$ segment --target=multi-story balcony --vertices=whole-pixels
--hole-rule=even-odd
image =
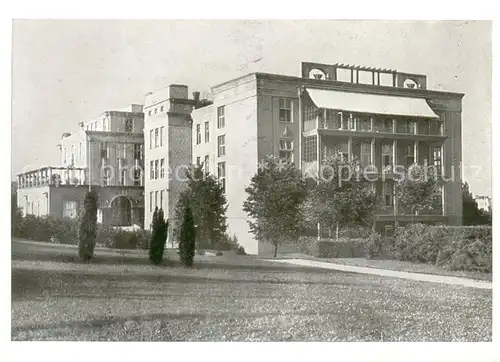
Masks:
[[[50,166],[27,172],[17,175],[18,188],[27,188],[49,186],[71,185],[75,186],[88,184],[86,177],[86,168],[74,167],[54,167]]]

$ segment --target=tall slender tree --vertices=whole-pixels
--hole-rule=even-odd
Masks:
[[[192,266],[195,253],[196,235],[193,213],[191,207],[188,203],[184,210],[180,233],[180,237],[179,250],[181,263],[185,266],[189,267]]]
[[[163,259],[164,251],[167,237],[168,229],[168,221],[165,221],[164,216],[163,209],[156,208],[153,216],[152,233],[149,250],[149,258],[152,263],[156,265],[160,264]]]
[[[98,198],[97,194],[94,190],[90,190],[85,195],[83,215],[81,217],[78,231],[79,253],[79,257],[85,262],[90,262],[93,256],[96,242],[97,232],[97,220]]]

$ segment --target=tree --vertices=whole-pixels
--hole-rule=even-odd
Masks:
[[[89,262],[93,256],[96,242],[97,232],[97,220],[98,198],[97,194],[94,190],[86,192],[84,203],[84,209],[82,217],[81,217],[78,231],[79,253],[79,257],[85,262]]]
[[[182,191],[176,206],[176,219],[181,221],[185,210],[186,206],[190,204],[194,219],[197,239],[196,242],[198,248],[210,246],[214,247],[225,235],[227,228],[226,218],[227,202],[222,186],[213,175],[206,174],[201,165],[190,168],[186,173],[187,180],[186,185],[186,189]]]
[[[369,189],[366,182],[361,180],[359,160],[355,159],[350,161],[345,159],[339,151],[328,157],[323,161],[320,174],[316,184],[310,192],[303,209],[305,223],[310,227],[318,223],[329,228],[330,232],[335,227],[337,239],[340,227],[345,226],[359,226],[370,225],[374,227],[375,215],[378,204],[378,198],[373,190]]]
[[[188,203],[184,210],[180,233],[180,237],[179,250],[181,263],[185,266],[189,267],[192,266],[195,253],[196,238],[196,234],[193,215],[191,207]]]
[[[12,182],[11,187],[11,236],[20,236],[22,227],[23,215],[21,209],[17,205],[17,183]]]
[[[462,194],[463,212],[463,216],[462,221],[463,225],[479,225],[492,224],[492,217],[490,213],[483,210],[479,209],[478,205],[471,192],[470,191],[469,186],[467,182],[462,182]]]
[[[398,191],[397,196],[401,205],[411,211],[412,217],[425,210],[432,209],[435,205],[435,201],[439,190],[438,183],[431,167],[414,164],[408,168],[404,174],[397,180],[397,185]]]
[[[248,195],[243,205],[243,209],[251,219],[248,223],[251,231],[257,239],[270,241],[274,246],[274,256],[277,257],[278,245],[288,242],[297,240],[300,234],[301,226],[301,206],[307,195],[306,182],[302,179],[300,171],[296,169],[292,163],[288,163],[271,156],[263,160],[258,171],[251,179],[251,183],[245,190]]]
[[[164,251],[167,237],[168,227],[168,220],[165,222],[163,209],[156,208],[153,215],[152,229],[152,233],[149,250],[149,259],[152,263],[156,265],[160,264],[163,258]]]

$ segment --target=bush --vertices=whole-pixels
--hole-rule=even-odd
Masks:
[[[374,259],[380,257],[384,254],[383,245],[383,241],[381,236],[379,233],[373,232],[371,234],[366,241],[364,248],[366,258],[370,259]]]
[[[165,221],[164,214],[162,209],[156,209],[153,216],[153,219],[151,239],[149,250],[149,258],[152,263],[156,265],[160,264],[163,258],[167,235],[168,229],[168,221]]]
[[[227,234],[224,234],[222,238],[221,238],[216,242],[214,246],[216,250],[227,250],[225,251],[233,250],[237,250],[239,245],[237,240],[236,235],[231,236]]]
[[[78,253],[80,258],[85,262],[89,262],[93,256],[94,250],[96,244],[97,230],[97,217],[98,199],[96,191],[90,191],[86,193],[84,203],[84,212],[82,216],[78,230],[78,244],[79,248]]]
[[[182,264],[189,267],[192,266],[194,257],[195,250],[196,238],[194,222],[192,211],[190,206],[186,205],[184,212],[180,233],[180,240],[179,245],[180,259]]]
[[[387,255],[393,259],[406,261],[430,263],[443,266],[453,270],[492,272],[492,229],[488,226],[469,227],[465,226],[460,227],[446,226],[427,226],[420,223],[396,229],[394,243],[388,248],[391,252]]]
[[[215,255],[216,256],[223,256],[223,252],[221,251],[217,251]]]
[[[322,258],[338,258],[361,257],[365,256],[365,239],[356,239],[340,238],[335,240],[325,239],[318,240],[314,237],[302,237],[299,239],[300,243],[299,249],[303,252],[310,255]]]
[[[202,249],[200,249],[196,251],[196,254],[202,256],[204,256],[206,254],[204,250]]]
[[[243,246],[239,246],[236,251],[236,254],[239,255],[247,255]]]

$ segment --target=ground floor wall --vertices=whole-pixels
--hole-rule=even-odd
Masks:
[[[22,188],[17,190],[17,206],[22,209],[23,215],[45,216],[48,215],[58,218],[76,218],[79,212],[83,209],[85,196],[88,190],[88,186],[44,186],[46,187]],[[106,226],[128,226],[137,225],[143,228],[144,212],[144,204],[142,187],[119,187],[111,186],[109,187],[100,187],[96,188],[98,196],[98,222]],[[128,203],[126,206],[128,216],[124,219],[128,225],[117,225],[116,221],[117,219],[113,213],[113,209],[120,198]]]

